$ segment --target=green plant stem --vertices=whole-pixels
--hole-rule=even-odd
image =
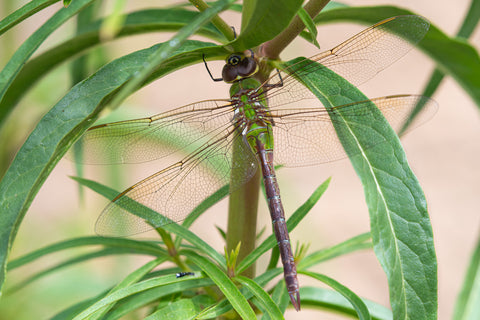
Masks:
[[[288,27],[276,37],[262,45],[260,51],[260,55],[275,60],[279,58],[279,54],[296,38],[305,27],[304,23],[301,20],[297,15],[292,21]],[[313,18],[327,5],[330,0],[310,0],[304,7],[305,11]]]
[[[184,271],[190,271],[189,267],[183,262],[179,255],[177,249],[176,251],[175,245],[171,237],[171,235],[162,228],[156,228],[155,230],[158,232],[161,237],[166,247],[168,252],[172,259],[174,263],[178,266]]]
[[[220,32],[230,41],[234,40],[235,39],[235,35],[233,29],[222,19],[217,15],[216,15],[211,21]],[[209,8],[208,4],[207,4],[202,0],[189,0],[189,2],[195,6],[200,12],[204,11]]]
[[[226,238],[226,244],[228,253],[235,249],[239,242],[241,244],[240,250],[237,261],[240,261],[255,249],[256,234],[257,216],[258,203],[260,180],[260,170],[257,170],[254,176],[246,183],[238,189],[231,193],[229,201],[229,211]],[[242,161],[243,157],[239,153],[241,152],[236,145],[234,145],[232,161]],[[252,279],[255,275],[255,266],[254,264],[241,274]],[[236,144],[244,142],[242,141],[237,141]],[[232,174],[232,177],[237,175]],[[231,184],[236,182],[231,181]]]

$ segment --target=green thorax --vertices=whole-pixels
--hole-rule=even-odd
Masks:
[[[262,84],[257,80],[253,78],[245,78],[235,82],[231,85],[230,92],[230,96],[233,97],[233,96],[245,91],[255,90],[259,88]]]
[[[260,88],[260,82],[252,78],[246,78],[232,84],[230,91],[231,96],[233,101],[237,102],[236,112],[240,119],[242,132],[253,151],[257,153],[260,149],[273,150],[273,141],[272,124],[268,107],[261,88]]]

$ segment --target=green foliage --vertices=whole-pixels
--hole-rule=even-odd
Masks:
[[[426,201],[418,181],[409,167],[406,156],[395,133],[382,116],[378,108],[372,102],[371,115],[352,116],[339,114],[346,125],[334,123],[337,132],[363,185],[370,214],[372,238],[377,257],[383,267],[388,279],[390,288],[390,298],[394,314],[399,318],[408,318],[415,315],[423,319],[435,319],[437,287],[436,280],[436,259],[433,250],[433,236],[426,206]],[[369,100],[357,88],[340,77],[336,78],[331,75],[332,71],[323,68],[323,72],[301,74],[301,81],[313,92],[332,113],[336,111],[334,107],[356,101]],[[330,92],[339,92],[333,96]],[[389,143],[379,143],[384,140]],[[419,271],[419,265],[424,266]],[[337,91],[335,87],[343,89]],[[379,124],[379,119],[384,124]]]
[[[4,296],[11,295],[33,282],[71,266],[104,257],[130,254],[148,256],[150,260],[132,272],[117,284],[96,295],[70,306],[60,306],[53,319],[118,319],[143,308],[148,314],[145,319],[210,319],[220,316],[253,320],[261,313],[264,319],[282,319],[289,302],[284,280],[277,280],[283,269],[277,267],[279,257],[275,235],[269,235],[241,260],[236,251],[228,260],[211,245],[188,229],[201,215],[229,194],[229,185],[223,186],[197,206],[181,224],[164,224],[161,231],[171,243],[118,238],[88,237],[65,239],[7,262],[21,224],[38,192],[57,164],[74,143],[98,118],[107,107],[116,107],[140,88],[179,69],[207,60],[222,60],[232,52],[255,48],[273,39],[282,41],[281,32],[286,31],[297,13],[308,28],[301,35],[317,45],[315,24],[345,21],[372,24],[389,17],[414,13],[392,6],[354,7],[332,4],[314,17],[296,0],[246,0],[242,8],[242,28],[234,40],[229,26],[216,15],[222,11],[238,9],[233,0],[219,0],[206,9],[204,1],[190,1],[199,8],[174,6],[127,12],[122,11],[124,2],[118,1],[113,13],[99,18],[100,6],[93,6],[93,0],[62,1],[33,0],[0,20],[0,35],[50,6],[56,5],[57,12],[22,43],[0,73],[0,125],[4,126],[11,114],[33,86],[62,63],[75,61],[71,75],[74,86],[39,120],[9,166],[0,182],[0,290]],[[437,275],[433,236],[424,195],[395,133],[373,104],[371,116],[345,120],[346,126],[338,126],[337,132],[363,185],[371,221],[371,231],[328,248],[309,253],[303,251],[296,262],[298,273],[328,285],[331,289],[301,286],[302,308],[320,308],[363,319],[436,319],[437,305]],[[418,47],[433,60],[438,68],[425,92],[429,95],[433,93],[444,75],[451,76],[480,107],[480,59],[477,51],[466,40],[478,22],[480,1],[473,1],[471,10],[459,32],[461,38],[449,37],[434,24]],[[323,262],[352,252],[373,249],[387,276],[392,311],[361,297],[334,279],[309,270]],[[327,108],[368,99],[357,88],[335,73],[324,69],[304,76],[297,79],[310,89]],[[146,33],[174,31],[169,41],[146,48],[131,48],[132,53],[115,59],[106,58],[106,64],[89,75],[85,61],[75,59],[112,40]],[[457,305],[455,319],[473,319],[480,313],[478,289],[480,250],[477,244]],[[319,200],[330,183],[330,178],[320,185],[286,222],[289,232],[299,225]],[[75,34],[32,58],[39,46],[64,23],[78,16],[80,20]],[[76,183],[112,200],[119,192],[95,181],[75,177]],[[14,285],[4,286],[10,272],[25,265],[39,265],[39,270]],[[261,256],[272,251],[270,263],[252,279],[243,275]],[[128,209],[153,225],[159,214],[134,202]],[[45,267],[38,260],[52,255],[66,257],[63,261]],[[188,39],[193,35],[203,36],[211,42]],[[176,276],[176,272],[194,272],[181,277]],[[2,154],[9,147],[1,141]],[[165,267],[166,261],[175,264],[172,268]],[[234,275],[228,274],[228,269],[234,269]]]

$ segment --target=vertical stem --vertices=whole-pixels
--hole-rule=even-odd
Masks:
[[[262,45],[261,50],[261,56],[267,57],[271,59],[278,59],[279,54],[284,50],[286,46],[292,42],[305,27],[304,23],[301,20],[297,15],[285,30],[273,39],[269,41]],[[304,7],[305,11],[313,18],[327,5],[330,0],[310,0]]]
[[[234,33],[231,27],[217,15],[211,20],[211,21],[220,32],[230,41],[234,40]],[[188,1],[192,4],[201,12],[205,11],[209,7],[207,3],[206,3],[202,0],[190,0]]]
[[[255,248],[257,217],[258,202],[260,181],[260,170],[257,170],[254,176],[246,183],[235,191],[231,193],[229,200],[229,211],[226,240],[228,253],[235,249],[239,242],[241,242],[240,252],[237,261],[241,261],[246,256]],[[233,146],[233,152],[232,161],[242,161],[243,157],[238,153],[243,151],[238,149],[238,143],[244,143],[239,139]],[[242,274],[253,279],[255,275],[255,265],[253,265]],[[232,176],[236,176],[234,173]]]

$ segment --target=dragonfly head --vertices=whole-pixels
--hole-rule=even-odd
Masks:
[[[223,68],[222,72],[222,76],[223,80],[227,83],[232,83],[254,75],[259,69],[257,62],[253,56],[254,55],[248,56],[242,53],[233,53],[227,57],[225,66]]]

